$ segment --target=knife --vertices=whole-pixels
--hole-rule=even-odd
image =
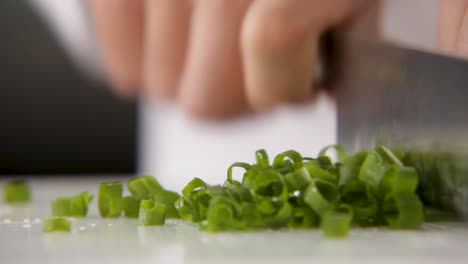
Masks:
[[[366,38],[364,35],[340,35],[340,46],[336,51],[333,65],[338,66],[334,69],[338,111],[338,141],[349,153],[382,144],[405,153],[406,161],[417,168],[421,177],[420,182],[425,202],[435,207],[452,210],[468,219],[468,61],[447,56],[402,47],[374,38]]]

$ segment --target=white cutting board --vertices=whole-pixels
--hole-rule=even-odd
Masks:
[[[54,234],[42,234],[42,219],[50,214],[50,201],[61,195],[73,195],[86,190],[96,195],[98,183],[109,178],[95,178],[91,179],[62,178],[52,179],[31,180],[34,202],[28,207],[11,207],[0,204],[0,264],[15,263],[113,263],[243,263],[399,263],[468,263],[468,225],[464,223],[425,224],[422,230],[407,232],[382,229],[353,229],[348,238],[338,240],[324,239],[319,230],[283,231],[267,231],[248,233],[233,233],[211,234],[199,232],[195,226],[177,221],[170,221],[163,227],[137,227],[136,221],[124,218],[105,220],[99,218],[94,200],[87,218],[74,221],[72,225],[72,233]],[[114,178],[123,181],[128,180],[123,178]]]

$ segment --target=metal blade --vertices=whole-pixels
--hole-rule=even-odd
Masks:
[[[417,164],[426,175],[428,190],[434,189],[434,185],[439,190],[429,194],[427,198],[438,205],[445,203],[447,207],[451,207],[468,217],[468,62],[460,59],[403,48],[377,40],[368,39],[357,36],[347,36],[344,41],[345,45],[340,49],[339,74],[337,85],[338,115],[338,142],[351,152],[373,147],[376,144],[385,144],[392,148],[398,148],[419,153]],[[429,178],[433,174],[437,174],[437,179]]]
[[[378,138],[384,136],[389,144],[395,144],[426,140],[432,143],[433,141],[454,142],[458,147],[461,143],[468,146],[468,61],[453,58],[399,47],[376,40],[367,40],[357,37],[350,37],[342,50],[341,70],[337,86],[339,142],[350,150],[356,150],[373,145]]]

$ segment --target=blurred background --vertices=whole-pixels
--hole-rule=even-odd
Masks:
[[[112,174],[152,174],[170,189],[180,189],[184,183],[194,177],[202,177],[209,183],[214,183],[225,177],[225,172],[230,163],[237,161],[251,161],[255,150],[265,147],[272,155],[287,149],[294,149],[314,157],[323,146],[336,142],[336,112],[334,99],[325,94],[319,95],[315,101],[300,107],[283,107],[271,112],[256,116],[244,116],[231,122],[214,123],[189,121],[172,105],[156,105],[145,101],[131,102],[120,100],[112,95],[104,78],[101,62],[90,20],[83,0],[1,0],[0,8],[0,174],[5,176],[51,174],[61,175],[78,174],[83,175]],[[381,17],[381,31],[386,39],[408,46],[431,50],[436,48],[438,0],[391,0],[383,2],[383,13]]]
[[[78,2],[68,1],[51,1],[1,0],[0,6],[0,174],[7,175],[17,174],[122,173],[133,173],[136,169],[137,104],[129,102],[125,102],[112,96],[105,82],[99,78],[99,71],[90,29],[85,17],[81,17]]]

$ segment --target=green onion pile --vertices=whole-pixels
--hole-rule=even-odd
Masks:
[[[368,227],[375,226],[387,226],[392,229],[418,229],[424,221],[424,207],[416,191],[418,187],[418,175],[414,167],[404,166],[400,158],[387,148],[382,146],[348,156],[340,146],[331,146],[322,150],[317,158],[304,157],[296,151],[291,150],[278,154],[271,162],[265,150],[259,150],[255,153],[256,164],[237,162],[228,168],[226,181],[221,185],[209,186],[201,179],[195,178],[186,185],[181,195],[164,189],[152,176],[145,176],[132,179],[127,185],[130,196],[123,197],[123,188],[120,182],[107,182],[100,185],[98,197],[98,207],[101,217],[119,217],[123,212],[126,217],[137,218],[140,226],[164,225],[166,218],[178,218],[199,224],[200,230],[211,232],[240,231],[287,228],[295,229],[320,227],[325,237],[345,237],[352,226]],[[86,215],[88,203],[93,199],[86,192],[71,198],[59,198],[52,203],[53,216],[82,217]],[[44,231],[49,232],[55,231],[54,224],[59,232],[67,229],[62,218],[53,218],[45,221]],[[333,149],[338,157],[338,161],[334,163],[327,153]],[[242,170],[242,176],[240,180],[234,178],[234,170]]]
[[[200,229],[211,232],[287,228],[295,229],[320,227],[327,237],[345,237],[353,224],[364,227],[385,225],[394,229],[418,229],[424,220],[423,206],[416,192],[418,184],[418,176],[414,168],[404,166],[400,160],[387,148],[379,147],[371,151],[361,152],[348,157],[340,146],[334,146],[323,149],[317,158],[302,157],[298,152],[290,150],[279,154],[270,162],[267,153],[263,150],[256,151],[256,164],[234,163],[228,170],[227,181],[221,186],[208,186],[201,180],[196,178],[187,185],[182,192],[183,196],[176,201],[176,207],[181,217],[185,220],[199,223]],[[240,168],[245,171],[241,180],[234,180],[233,175],[234,168]],[[336,164],[326,154],[331,148],[337,152],[339,160]]]

